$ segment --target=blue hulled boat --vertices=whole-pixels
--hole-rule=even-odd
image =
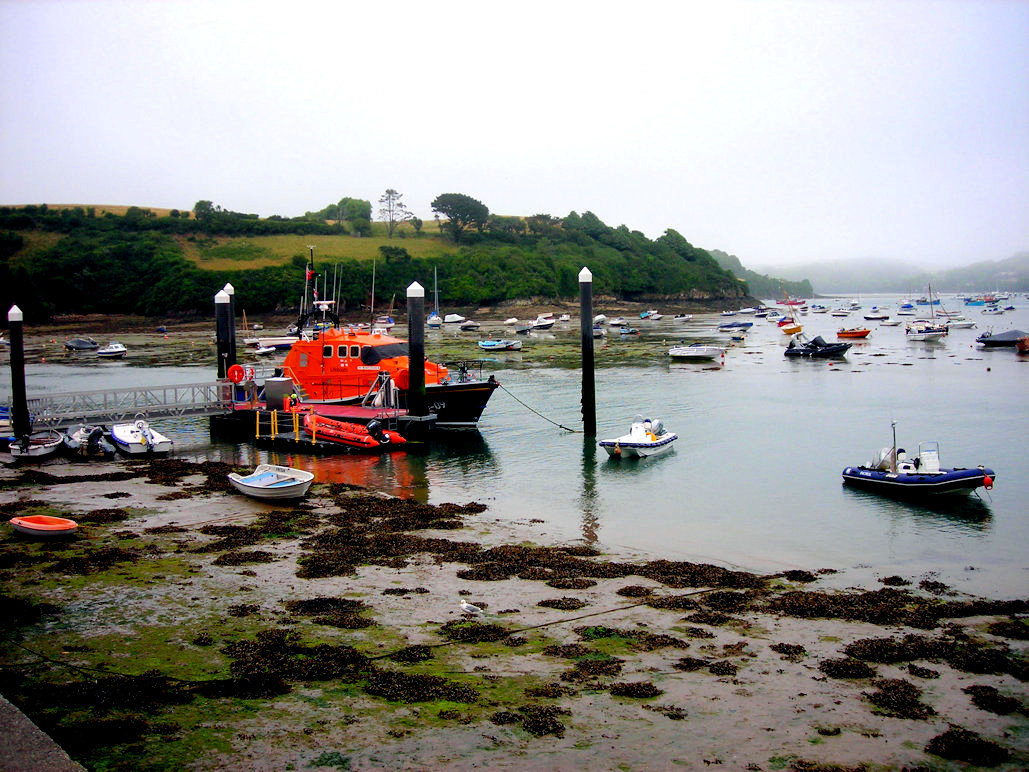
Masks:
[[[980,487],[991,490],[996,476],[994,471],[981,465],[971,468],[941,468],[938,443],[934,441],[920,443],[916,457],[910,459],[903,449],[897,449],[895,439],[893,446],[884,448],[877,453],[871,464],[866,466],[846,467],[842,473],[844,484],[896,497],[907,498],[919,498],[943,494],[967,494]]]

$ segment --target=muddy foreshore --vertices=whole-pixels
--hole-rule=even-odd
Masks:
[[[5,523],[0,547],[5,627],[0,690],[89,770],[218,770],[702,768],[802,770],[1024,768],[1029,761],[1027,602],[968,598],[932,581],[882,576],[879,586],[835,592],[819,590],[819,578],[830,566],[766,577],[709,565],[598,554],[590,547],[544,543],[545,510],[527,511],[523,523],[499,523],[476,503],[432,506],[378,496],[372,491],[316,484],[302,504],[275,507],[235,495],[226,484],[227,465],[169,460],[82,465],[62,464],[0,470],[0,507],[5,519],[20,513],[57,513],[80,521],[77,538],[56,543],[24,539]],[[462,598],[483,609],[466,615]]]

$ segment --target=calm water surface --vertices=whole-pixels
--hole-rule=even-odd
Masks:
[[[1001,316],[981,316],[979,307],[962,309],[978,328],[954,331],[939,344],[905,341],[903,329],[863,321],[860,311],[845,319],[813,314],[803,318],[806,332],[834,340],[837,327],[868,324],[873,332],[841,361],[790,361],[781,354],[788,339],[772,324],[756,318],[746,341],[730,348],[723,365],[667,362],[666,349],[680,340],[729,341],[717,328],[718,314],[695,315],[693,322],[633,322],[643,334],[625,340],[614,334],[596,345],[621,348],[620,364],[596,371],[598,437],[623,435],[635,413],[661,418],[680,438],[671,453],[639,461],[612,461],[591,441],[555,426],[579,427],[580,372],[532,363],[529,351],[542,340],[578,342],[577,323],[524,341],[525,352],[498,356],[489,365],[502,384],[486,410],[478,432],[453,432],[424,454],[312,457],[211,442],[204,421],[182,419],[161,424],[183,458],[222,460],[247,466],[266,459],[311,469],[322,480],[359,484],[432,503],[481,501],[490,508],[482,517],[524,522],[538,517],[541,538],[566,542],[584,540],[644,558],[704,561],[754,571],[833,568],[840,572],[826,581],[837,586],[872,585],[881,577],[932,578],[969,593],[997,597],[1029,596],[1029,510],[1024,491],[1029,469],[1024,440],[1029,422],[1026,389],[1029,361],[1009,349],[990,351],[973,345],[981,330],[1029,329],[1029,299],[1013,299],[1018,309]],[[920,441],[939,440],[943,466],[991,466],[998,474],[994,491],[929,507],[898,502],[842,487],[840,473],[844,466],[869,462],[877,449],[890,444],[892,420],[896,420],[898,444],[913,453]],[[28,366],[29,393],[207,381],[214,375],[209,367],[145,367],[88,360]],[[865,310],[875,303],[895,312],[897,298],[861,298]],[[479,336],[468,333],[469,357]]]

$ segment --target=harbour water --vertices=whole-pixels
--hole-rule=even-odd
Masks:
[[[533,358],[533,344],[578,346],[578,322],[523,339],[524,351],[493,355],[487,367],[501,383],[476,432],[452,432],[424,453],[322,457],[284,454],[210,440],[205,420],[177,419],[159,427],[176,441],[176,454],[192,460],[220,460],[244,466],[268,460],[311,469],[320,481],[347,482],[432,503],[479,501],[489,506],[482,518],[533,523],[542,542],[589,542],[627,556],[708,562],[753,571],[836,569],[823,581],[838,586],[873,586],[887,576],[940,581],[961,592],[998,598],[1029,597],[1029,509],[1024,492],[1029,469],[1025,440],[1029,419],[1025,380],[1029,375],[1029,358],[1008,349],[986,350],[973,342],[983,330],[1029,329],[1029,300],[1012,299],[1017,309],[1000,316],[983,316],[977,307],[960,308],[977,328],[954,330],[938,344],[906,341],[903,328],[863,321],[861,314],[875,303],[895,314],[898,298],[861,298],[862,309],[845,319],[814,313],[801,318],[806,332],[835,342],[838,327],[870,326],[870,337],[856,342],[844,360],[796,361],[782,356],[788,338],[772,323],[746,315],[736,319],[755,322],[745,341],[730,346],[722,364],[669,362],[666,349],[682,340],[730,343],[728,334],[718,332],[719,314],[696,314],[691,322],[629,320],[642,334],[623,338],[613,333],[596,345],[619,354],[617,364],[599,368],[596,381],[598,438],[622,435],[636,413],[658,418],[680,437],[670,454],[643,460],[612,460],[579,430],[581,373]],[[920,441],[939,440],[943,466],[987,466],[998,472],[994,490],[922,507],[842,487],[842,467],[870,462],[875,451],[892,443],[891,422],[896,421],[898,445],[914,453]],[[66,359],[28,366],[28,392],[211,381],[212,364],[174,367]],[[482,334],[464,333],[471,358]]]

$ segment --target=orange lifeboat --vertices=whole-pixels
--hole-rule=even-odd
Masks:
[[[399,446],[406,443],[406,439],[396,431],[382,429],[378,421],[372,421],[367,425],[343,421],[312,413],[308,413],[303,420],[303,430],[314,438],[355,448],[369,450],[399,449]]]

